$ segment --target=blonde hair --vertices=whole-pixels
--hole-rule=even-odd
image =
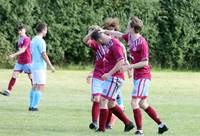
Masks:
[[[142,30],[143,26],[143,21],[136,16],[134,16],[130,18],[130,22],[131,20],[130,24],[131,28],[134,28],[135,33],[138,33]]]
[[[104,24],[102,26],[103,29],[112,30],[119,31],[120,27],[118,26],[120,26],[119,19],[117,18],[107,18],[104,22]]]

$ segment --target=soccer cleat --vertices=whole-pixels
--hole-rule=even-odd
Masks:
[[[98,128],[96,123],[91,123],[89,126],[90,129],[98,130],[96,129]]]
[[[27,110],[32,111],[39,111],[38,108],[29,107],[29,109]]]
[[[142,131],[143,130],[137,130],[135,133],[136,136],[144,136],[144,135]]]
[[[135,127],[131,121],[130,122],[129,124],[125,126],[124,131],[124,132],[128,132]]]
[[[166,125],[163,125],[163,127],[159,127],[158,130],[158,134],[162,134],[167,131],[168,131],[168,129]]]
[[[7,96],[10,96],[10,91],[8,90],[4,90],[6,91],[0,92],[1,95]]]

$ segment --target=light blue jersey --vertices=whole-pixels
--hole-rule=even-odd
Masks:
[[[40,36],[36,36],[32,39],[31,43],[31,47],[32,63],[32,70],[42,70],[46,69],[47,65],[45,61],[42,56],[42,53],[45,52],[46,52],[46,44],[43,38],[39,37]]]

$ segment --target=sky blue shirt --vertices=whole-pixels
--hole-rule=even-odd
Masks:
[[[42,53],[45,52],[46,52],[46,44],[43,38],[39,37],[40,36],[35,36],[31,41],[31,47],[32,63],[32,70],[42,70],[46,69],[47,65],[45,61],[42,56]]]

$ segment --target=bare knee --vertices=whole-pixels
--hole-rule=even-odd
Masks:
[[[100,96],[93,96],[92,98],[92,102],[100,102]]]
[[[12,78],[17,78],[19,73],[20,72],[14,71],[12,75]]]
[[[108,100],[105,98],[101,97],[100,100],[100,108],[103,109],[108,109]]]
[[[147,108],[148,108],[149,105],[146,99],[142,100],[141,100],[139,104],[140,107],[145,110]]]
[[[116,102],[111,100],[108,102],[108,108],[110,109],[116,106]]]
[[[136,109],[141,107],[139,105],[140,99],[132,99],[131,103],[132,109]]]

